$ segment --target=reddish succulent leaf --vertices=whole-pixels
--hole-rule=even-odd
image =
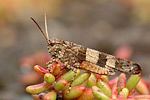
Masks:
[[[121,92],[119,93],[118,98],[121,99],[126,99],[128,97],[129,91],[127,88],[123,88]]]
[[[126,75],[123,73],[122,72],[118,78],[117,84],[118,90],[119,93],[124,87],[125,89],[126,83]]]
[[[55,68],[53,64],[49,64],[48,67],[49,71],[53,74],[54,68]]]
[[[46,70],[40,66],[39,65],[35,65],[34,68],[35,71],[41,75],[43,75],[47,73],[50,73],[48,72],[50,71]]]
[[[94,73],[94,74],[97,80],[98,79],[99,79],[101,75],[97,74]]]
[[[74,75],[74,73],[71,69],[70,71],[60,76],[58,76],[60,77],[55,80],[57,81],[62,79],[66,79],[68,83],[69,82],[72,80],[72,79]],[[77,69],[76,77],[80,74],[81,70],[79,69]]]
[[[46,83],[42,83],[35,85],[33,85],[26,87],[26,92],[30,93],[31,94],[38,94],[43,92],[47,90],[51,87],[51,84],[49,84],[45,82]]]
[[[92,86],[96,85],[96,80],[97,80],[94,74],[92,72],[91,75],[88,80],[88,87],[92,87]]]
[[[80,85],[86,81],[90,76],[92,74],[85,72],[81,74],[73,81],[73,82],[71,86],[73,87],[79,85]]]
[[[44,100],[45,93],[41,93],[37,95],[36,94],[32,94],[32,98],[35,100]]]
[[[62,80],[57,81],[54,86],[54,88],[58,91],[60,91],[64,90],[67,84],[67,80],[64,79],[60,79]]]
[[[99,100],[112,100],[110,97],[105,94],[99,91],[102,91],[96,86],[92,86],[92,91],[94,95],[95,98]]]
[[[44,100],[56,100],[56,97],[57,95],[55,91],[51,91],[49,92],[44,96]]]
[[[44,80],[48,83],[50,84],[54,82],[55,81],[55,77],[51,74],[50,73],[46,73],[44,76]]]
[[[108,82],[109,86],[112,88],[114,84],[117,84],[118,78],[119,77],[117,77],[113,79]]]
[[[141,78],[139,82],[136,86],[135,88],[136,90],[137,91],[141,94],[148,95],[150,92],[149,91],[148,84],[145,80]]]
[[[130,91],[135,88],[139,81],[141,77],[141,74],[136,74],[138,75],[132,75],[128,80],[126,84],[126,89],[127,87],[129,91]]]
[[[57,63],[59,64],[56,64],[56,65],[53,72],[54,75],[58,75],[60,72],[61,68],[61,64]]]
[[[129,99],[137,99],[146,100],[146,99],[150,100],[150,95],[132,95],[127,98]]]
[[[108,81],[108,76],[104,75],[101,75],[100,78],[104,79],[107,83]]]
[[[93,73],[92,72],[89,78],[91,78],[96,81],[97,79]]]
[[[100,89],[100,90],[110,97],[112,97],[111,89],[107,82],[105,82],[105,79],[104,81],[102,78],[98,79],[97,84],[97,85]]]
[[[88,84],[88,80],[87,80],[85,81],[81,84],[81,85],[85,86],[86,88]]]
[[[129,96],[135,93],[135,89],[133,89],[129,92]]]
[[[115,99],[113,100],[117,99],[118,91],[118,89],[117,84],[114,84],[112,88],[112,99]]]
[[[90,78],[88,80],[88,87],[92,87],[92,86],[96,85],[96,81],[94,79]]]
[[[92,89],[91,88],[87,88],[80,97],[75,100],[93,100],[94,98],[92,91]]]
[[[67,88],[64,92],[63,90],[63,95],[64,99],[73,99],[78,97],[85,91],[85,87],[82,85],[78,86],[76,86],[71,88],[70,92],[67,94],[68,89]]]

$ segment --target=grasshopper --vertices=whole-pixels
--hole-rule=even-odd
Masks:
[[[85,47],[72,42],[66,41],[56,38],[49,38],[48,34],[46,16],[46,12],[45,15],[45,24],[46,36],[45,34],[40,27],[36,21],[31,17],[31,18],[33,21],[37,26],[38,27],[45,38],[47,42],[47,44],[48,52],[51,58],[51,61],[48,62],[47,65],[51,64],[54,62],[60,61],[61,62],[69,69],[73,70],[75,74],[74,75],[71,82],[69,89],[69,90],[71,89],[71,85],[75,77],[77,72],[76,69],[78,68],[82,69],[95,73],[102,75],[113,75],[118,71],[129,74],[137,74],[141,73],[142,69],[139,64],[135,63],[135,62],[119,58],[109,54],[102,52],[101,52],[88,48]],[[101,66],[97,65],[100,64]]]

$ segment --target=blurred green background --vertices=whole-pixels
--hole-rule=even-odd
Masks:
[[[0,100],[33,100],[25,92],[25,86],[21,85],[18,81],[18,77],[21,73],[19,65],[19,61],[22,57],[33,54],[36,52],[43,50],[46,52],[47,50],[46,46],[46,42],[40,32],[32,21],[29,19],[31,16],[36,19],[44,30],[44,17],[43,4],[45,4],[47,15],[49,35],[52,37],[57,37],[61,39],[71,41],[85,46],[91,48],[108,53],[113,54],[117,48],[123,45],[129,45],[133,50],[133,55],[131,59],[141,64],[143,69],[142,76],[147,80],[149,75],[150,57],[150,1],[148,0],[92,0],[0,0],[0,66]]]

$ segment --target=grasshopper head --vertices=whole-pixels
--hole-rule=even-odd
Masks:
[[[48,48],[49,55],[54,58],[59,58],[60,57],[60,53],[64,52],[63,51],[63,49],[64,45],[63,47],[64,41],[57,38],[51,38],[50,41],[51,41],[49,45],[48,43],[47,49]]]

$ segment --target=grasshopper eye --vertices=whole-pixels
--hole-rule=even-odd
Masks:
[[[131,71],[133,74],[137,74],[141,73],[142,70],[140,66],[136,63],[135,63],[131,65]]]
[[[46,46],[51,46],[51,47],[55,45],[52,43],[51,43]]]

